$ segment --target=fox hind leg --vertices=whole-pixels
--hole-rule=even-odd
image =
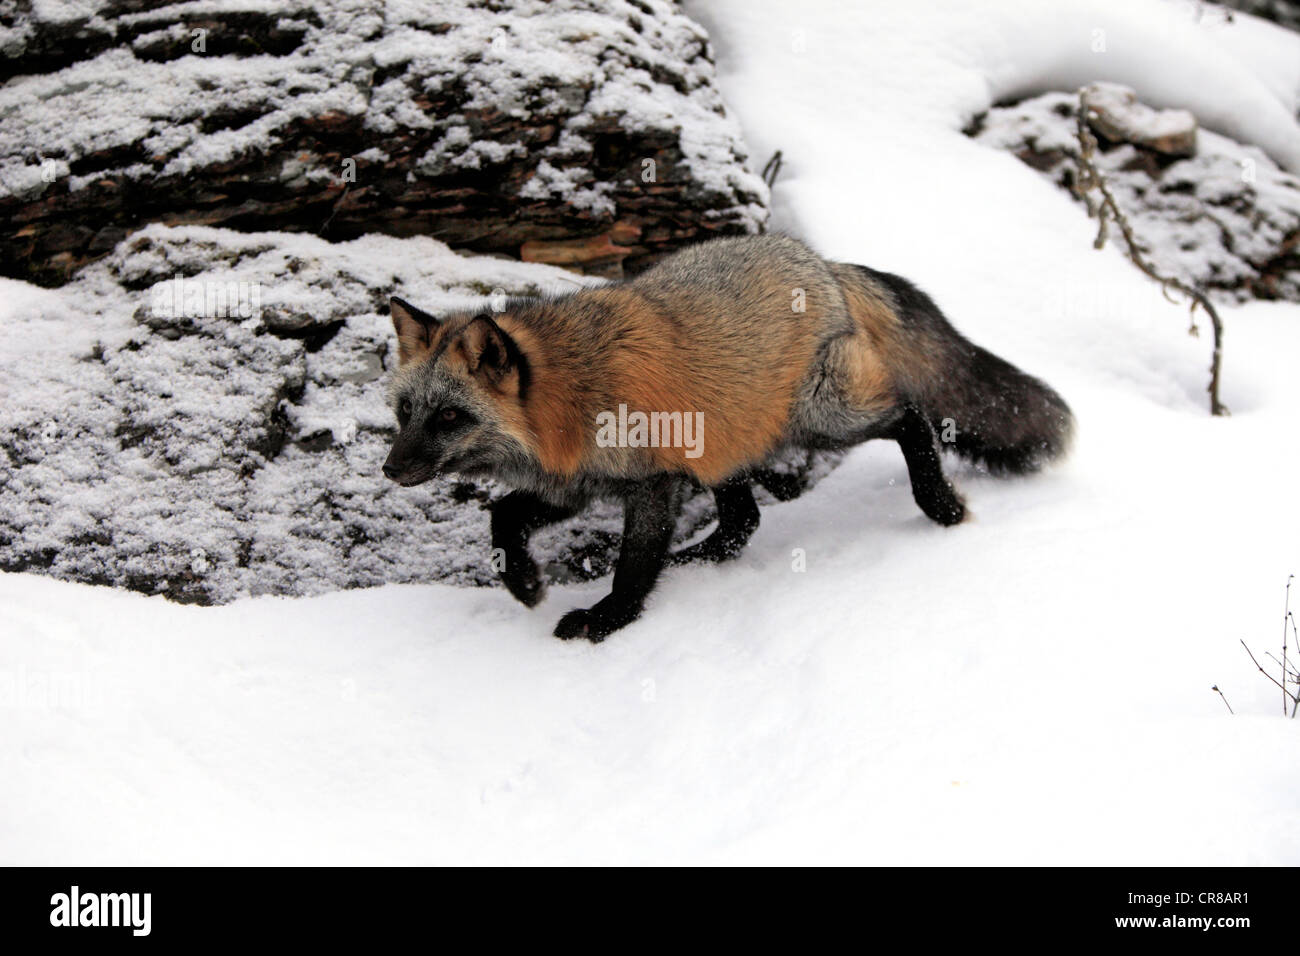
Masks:
[[[903,407],[903,415],[892,425],[889,436],[899,443],[907,465],[914,499],[924,513],[940,525],[950,526],[961,522],[967,513],[963,500],[943,473],[939,452],[938,440],[931,423],[917,406],[909,404]]]
[[[751,476],[755,482],[761,486],[780,502],[787,502],[799,497],[805,489],[804,479],[799,475],[767,469],[758,469],[751,472]]]
[[[760,513],[752,491],[749,476],[740,476],[729,480],[713,489],[718,515],[717,527],[706,539],[671,555],[669,560],[672,565],[679,565],[697,561],[721,562],[736,557],[760,524]]]

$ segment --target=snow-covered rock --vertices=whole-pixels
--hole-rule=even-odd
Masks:
[[[0,23],[0,141],[0,271],[48,284],[63,282],[81,265],[107,253],[134,228],[151,221],[309,232],[347,240],[369,232],[434,236],[452,245],[517,255],[523,243],[620,232],[621,242],[599,267],[642,258],[711,234],[756,231],[766,219],[767,187],[746,165],[746,148],[715,87],[708,35],[669,0],[522,0],[509,4],[454,0],[391,2],[376,0],[246,0],[236,6],[204,0],[158,6],[109,0],[85,0],[76,4],[24,4]]]
[[[1119,143],[1130,143],[1167,155],[1181,157],[1195,155],[1197,124],[1194,114],[1187,110],[1155,110],[1139,101],[1135,91],[1119,84],[1101,82],[1088,85],[1085,93],[1089,107],[1087,120],[1094,132],[1105,139]]]

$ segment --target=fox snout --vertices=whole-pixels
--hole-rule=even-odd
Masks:
[[[436,475],[439,469],[418,455],[410,454],[410,450],[403,447],[403,443],[400,439],[393,446],[382,467],[383,474],[389,479],[405,487],[416,485],[428,480]]]
[[[437,471],[419,465],[406,467],[386,462],[383,467],[383,473],[387,478],[404,487],[410,487],[421,484],[437,475]]]
[[[410,470],[406,465],[394,462],[391,452],[389,456],[381,468],[385,477],[401,485],[406,485]]]

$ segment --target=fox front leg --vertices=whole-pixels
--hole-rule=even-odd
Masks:
[[[665,563],[669,546],[675,527],[680,493],[681,479],[674,475],[662,474],[643,481],[625,500],[624,530],[611,593],[591,608],[574,610],[563,616],[555,629],[555,636],[565,639],[584,637],[595,643],[635,620],[641,613],[644,603]]]
[[[513,596],[528,607],[536,606],[545,592],[545,584],[538,567],[528,550],[530,532],[570,517],[575,509],[553,505],[530,493],[514,490],[490,505],[491,523],[491,540],[495,558],[498,554],[503,562],[497,574]]]

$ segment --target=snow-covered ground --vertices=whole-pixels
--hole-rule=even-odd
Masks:
[[[558,615],[600,597],[609,582],[557,587],[531,612],[500,590],[404,585],[293,600],[261,597],[210,609],[24,575],[0,576],[0,861],[36,863],[245,862],[758,862],[1192,864],[1300,862],[1298,723],[1280,718],[1280,695],[1248,662],[1240,638],[1260,652],[1277,646],[1285,577],[1300,570],[1296,408],[1300,407],[1300,306],[1271,303],[1226,307],[1225,419],[1207,415],[1208,335],[1188,337],[1186,308],[1170,304],[1113,249],[1092,251],[1094,228],[1069,197],[1015,158],[960,134],[970,117],[1000,97],[1102,79],[1126,83],[1152,104],[1191,108],[1206,127],[1259,145],[1294,172],[1299,151],[1300,38],[1246,19],[1192,21],[1196,4],[1141,2],[862,4],[712,0],[689,8],[712,32],[724,91],[758,157],[781,147],[787,162],[774,194],[778,227],[805,235],[826,254],[904,273],[925,287],[968,336],[1053,383],[1072,404],[1080,426],[1073,456],[1040,477],[1003,482],[954,467],[974,518],[952,530],[931,525],[912,505],[901,454],[892,444],[860,447],[804,498],[766,509],[760,531],[734,565],[669,571],[642,620],[597,646],[549,637]],[[1104,29],[1108,52],[1092,54],[1093,29]]]

